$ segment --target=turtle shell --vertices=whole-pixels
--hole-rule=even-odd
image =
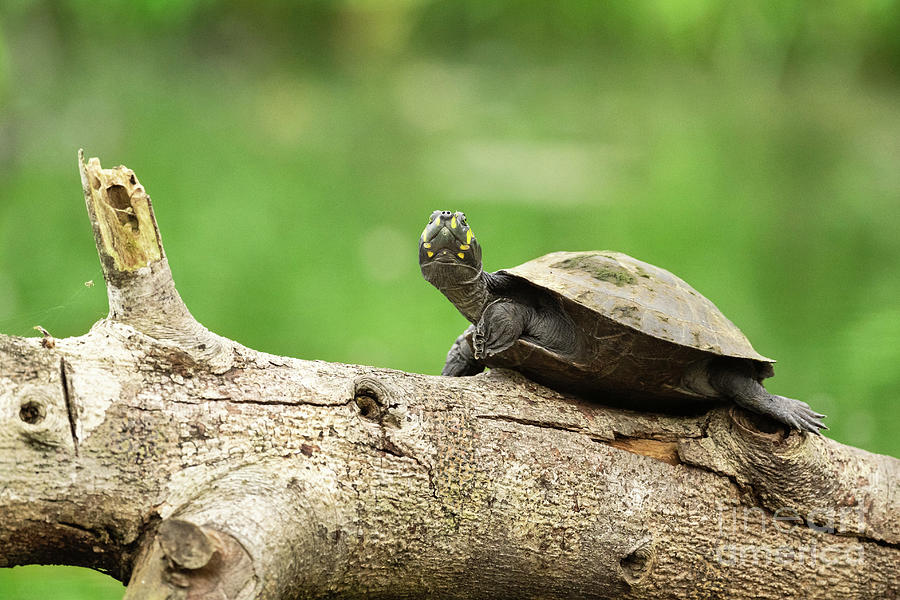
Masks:
[[[656,396],[709,397],[712,390],[687,384],[693,372],[718,356],[755,362],[759,379],[771,376],[773,360],[758,354],[742,332],[709,301],[684,281],[665,270],[620,253],[605,251],[586,252],[555,252],[503,271],[528,284],[552,292],[576,326],[583,341],[576,356],[561,357],[522,338],[511,348],[489,359],[488,366],[514,368],[534,379],[553,387],[576,391],[599,390]]]

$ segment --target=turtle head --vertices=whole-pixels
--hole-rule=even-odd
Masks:
[[[426,226],[419,239],[419,263],[424,278],[439,288],[449,285],[458,285],[471,281],[482,273],[481,249],[472,229],[468,226],[465,214],[461,212],[437,211],[432,213]]]

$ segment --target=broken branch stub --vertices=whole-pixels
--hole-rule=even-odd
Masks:
[[[167,519],[160,523],[156,536],[139,559],[124,600],[226,600],[253,596],[258,585],[249,555],[237,541],[230,535],[180,519]]]
[[[124,166],[103,170],[97,157],[84,162],[83,150],[79,150],[78,156],[84,197],[105,279],[110,311],[107,319],[129,325],[146,335],[177,347],[193,360],[207,365],[215,372],[225,372],[232,364],[231,341],[210,332],[192,316],[178,293],[166,258],[150,198],[132,170]]]
[[[114,277],[134,272],[164,258],[164,253],[150,199],[132,170],[122,166],[111,169],[103,169],[95,156],[85,164],[83,150],[79,150],[79,165],[87,209],[94,231],[98,253],[104,266],[104,273]]]

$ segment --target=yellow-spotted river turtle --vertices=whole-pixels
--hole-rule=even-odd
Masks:
[[[549,387],[590,398],[601,397],[658,402],[725,399],[796,429],[818,433],[824,418],[801,401],[768,393],[760,382],[773,375],[772,360],[757,353],[743,334],[712,303],[671,273],[623,254],[603,251],[551,253],[514,268],[488,273],[482,270],[481,248],[462,212],[434,211],[419,241],[419,260],[422,273],[473,324],[453,343],[442,374],[453,376],[475,375],[487,367],[511,368]]]

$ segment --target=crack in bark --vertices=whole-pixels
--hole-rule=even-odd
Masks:
[[[606,440],[591,437],[592,441],[605,444],[612,447],[639,455],[649,457],[674,466],[682,463],[677,450],[678,442],[674,440],[666,440],[629,436],[621,436],[617,434],[614,440]]]
[[[77,411],[74,402],[74,391],[72,387],[71,379],[67,372],[68,365],[64,357],[60,357],[60,377],[63,396],[66,407],[74,449],[75,457],[79,456],[79,442],[77,434]]]
[[[610,439],[594,436],[588,436],[591,441],[639,455],[648,457],[672,465],[683,464],[677,452],[677,444],[679,440],[687,438],[697,439],[693,436],[686,436],[663,432],[654,437],[622,436],[614,431],[614,438]],[[528,426],[582,434],[588,433],[580,426],[551,421],[542,421],[505,415],[482,415],[475,416],[483,419],[510,422]]]
[[[528,426],[546,429],[551,429],[575,433],[584,433],[583,429],[576,425],[572,425],[559,422],[547,421],[543,421],[505,415],[478,414],[474,416],[481,419],[510,422]]]
[[[96,531],[92,529],[75,523],[62,521],[57,522],[58,525],[88,534],[95,538],[101,538],[101,535]]]
[[[199,406],[206,402],[227,402],[235,404],[247,404],[265,406],[286,406],[290,407],[301,406],[328,407],[343,407],[348,406],[353,399],[337,402],[314,402],[303,400],[285,401],[287,400],[259,400],[247,398],[235,399],[230,396],[200,396],[197,401],[183,400],[175,398],[170,398],[166,401],[184,405]]]
[[[387,453],[402,458],[407,458],[412,460],[423,469],[428,479],[429,488],[432,496],[436,499],[438,498],[436,488],[433,477],[433,471],[432,467],[424,462],[418,457],[413,454],[408,454],[391,442],[389,443],[400,452],[396,454],[387,450]]]
[[[378,443],[370,446],[377,450],[398,458],[409,458],[415,460],[414,457],[406,455],[402,450],[386,437],[383,437],[378,440]],[[417,464],[418,460],[416,460]]]
[[[433,468],[413,453],[408,452],[389,439],[389,437],[384,433],[373,443],[366,443],[365,446],[385,453],[398,458],[405,458],[413,461],[424,471],[428,479],[429,488],[433,497],[437,499],[437,491],[433,476]],[[383,432],[385,427],[381,425]]]

